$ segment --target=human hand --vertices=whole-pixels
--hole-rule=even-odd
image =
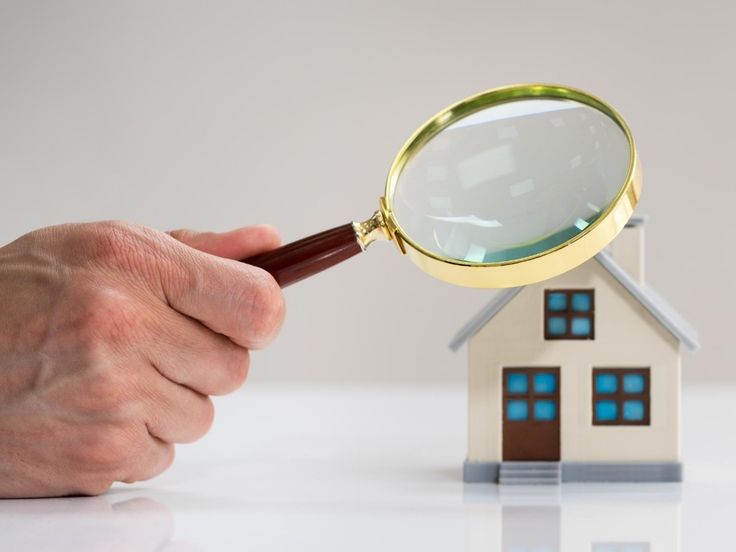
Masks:
[[[247,376],[250,349],[262,348],[274,339],[282,323],[285,308],[281,289],[267,272],[231,259],[245,258],[279,246],[279,237],[271,227],[257,226],[222,234],[177,231],[167,234],[118,221],[50,227],[30,233],[0,249],[0,497],[29,497],[80,494],[96,495],[105,492],[114,481],[132,482],[147,479],[165,470],[174,459],[174,444],[194,441],[208,431],[215,414],[210,396],[228,393],[239,387]]]

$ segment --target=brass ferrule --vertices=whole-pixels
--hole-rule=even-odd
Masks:
[[[380,210],[374,213],[369,219],[363,222],[353,222],[353,226],[355,230],[357,240],[363,250],[364,250],[372,243],[378,239],[391,239],[383,216]]]

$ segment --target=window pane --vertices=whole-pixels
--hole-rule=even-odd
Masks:
[[[507,419],[510,421],[523,421],[528,419],[528,406],[527,401],[521,400],[509,400],[507,403]]]
[[[617,378],[615,374],[609,373],[595,373],[595,392],[601,394],[609,394],[614,393],[618,390]]]
[[[528,392],[528,378],[526,374],[522,373],[509,373],[507,376],[507,391],[510,393],[517,393],[524,394]]]
[[[549,373],[538,373],[534,375],[534,389],[535,393],[554,393],[556,390],[556,375]]]
[[[644,376],[641,374],[626,374],[623,378],[623,389],[625,393],[640,394],[644,392]]]
[[[592,301],[591,294],[584,292],[580,292],[572,294],[572,310],[579,312],[590,312],[592,308]]]
[[[604,400],[595,402],[595,419],[600,422],[613,421],[617,420],[618,409],[616,401]]]
[[[571,332],[573,336],[590,336],[591,332],[591,320],[588,318],[576,317],[572,319],[571,328]]]
[[[643,401],[637,400],[628,400],[623,402],[623,419],[627,421],[642,421],[644,418],[644,405]]]
[[[538,400],[534,402],[534,420],[547,421],[554,420],[556,417],[556,406],[555,401],[549,400]]]
[[[547,321],[547,334],[554,336],[560,336],[566,334],[567,326],[567,320],[563,317],[549,317]]]
[[[547,306],[548,310],[555,311],[563,311],[567,310],[567,297],[565,293],[559,292],[550,292],[547,296]]]

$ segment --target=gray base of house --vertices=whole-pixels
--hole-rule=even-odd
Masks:
[[[569,482],[682,482],[682,464],[678,462],[633,462],[629,463],[589,462],[560,462],[560,474],[562,483]],[[501,462],[466,461],[463,468],[463,480],[467,483],[498,483],[500,474]]]

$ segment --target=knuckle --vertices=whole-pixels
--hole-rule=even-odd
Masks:
[[[122,419],[127,417],[127,412],[132,406],[131,394],[127,391],[130,387],[130,381],[119,374],[113,369],[100,367],[90,369],[84,383],[84,391],[77,402],[77,410],[87,415],[97,416],[102,415],[108,418]]]
[[[169,468],[173,464],[175,456],[175,445],[167,443],[161,447],[157,454],[150,457],[145,463],[139,464],[137,468],[128,475],[121,479],[124,483],[133,483],[150,479],[160,474]]]
[[[97,228],[98,242],[101,248],[99,252],[103,254],[108,251],[114,254],[129,251],[132,244],[137,233],[137,227],[131,224],[121,221],[107,221],[100,223]]]
[[[205,270],[203,270],[202,259],[198,257],[197,252],[176,242],[176,236],[170,235],[172,239],[163,244],[155,259],[151,259],[139,270],[147,274],[148,278],[156,281],[163,290],[164,295],[167,299],[188,296],[197,296],[209,287]]]
[[[234,345],[232,345],[226,355],[226,359],[224,364],[225,380],[221,394],[232,392],[242,386],[246,379],[249,371],[250,358],[248,350]]]
[[[214,421],[215,411],[213,401],[208,397],[204,397],[203,400],[201,410],[198,417],[196,430],[194,433],[192,440],[196,440],[204,436],[210,429]]]
[[[77,302],[77,313],[73,323],[76,333],[89,343],[100,343],[114,346],[127,343],[137,335],[140,319],[132,310],[130,300],[120,291],[111,288],[87,290]]]
[[[282,291],[274,279],[267,273],[259,269],[253,273],[252,285],[241,291],[243,295],[240,305],[245,305],[243,322],[245,333],[252,336],[253,346],[260,347],[264,346],[274,339],[283,322],[285,311],[285,301]]]
[[[87,496],[98,496],[103,494],[110,489],[114,481],[112,478],[96,477],[88,480],[78,485],[78,493]]]
[[[99,261],[117,258],[129,252],[133,244],[136,231],[135,226],[121,221],[104,221],[97,223],[81,226],[79,231],[80,245],[83,249],[86,256]]]
[[[89,264],[108,268],[125,273],[128,278],[137,278],[144,282],[155,278],[160,270],[160,265],[171,256],[161,239],[159,233],[148,228],[120,221],[106,221],[86,225],[80,230],[76,248],[79,258],[86,259]]]
[[[77,449],[76,460],[88,470],[94,473],[113,474],[126,466],[138,455],[139,447],[131,432],[118,428],[107,428],[88,431],[81,437]]]

